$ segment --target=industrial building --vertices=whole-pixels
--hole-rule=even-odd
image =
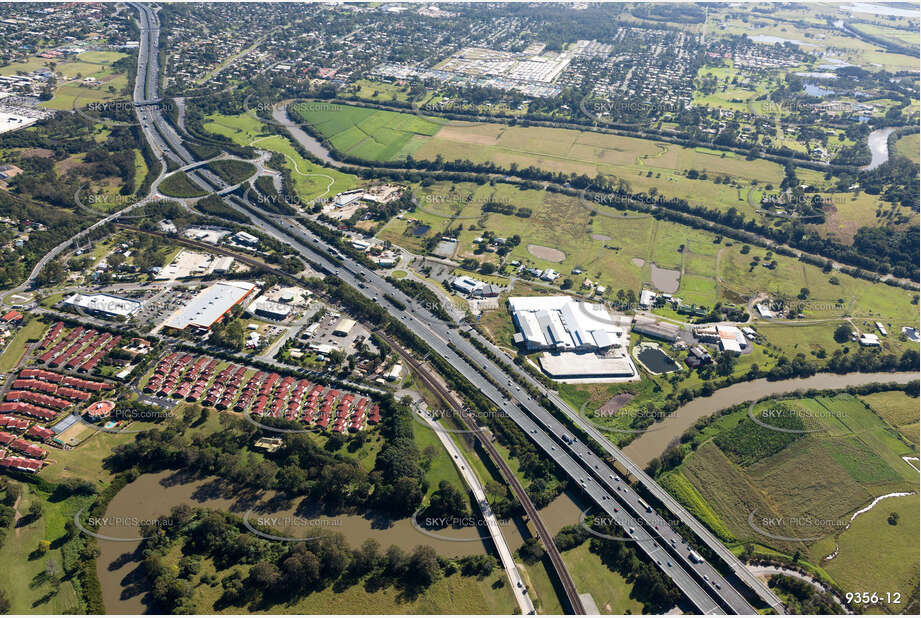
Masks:
[[[356,321],[352,319],[344,318],[338,323],[332,332],[333,335],[343,337],[347,336],[352,329],[356,326]]]
[[[532,297],[509,297],[508,302],[509,310],[518,329],[514,339],[516,343],[523,344],[528,351],[546,350],[569,351],[595,351],[616,348],[626,348],[629,341],[629,331],[630,317],[612,315],[604,306],[583,302],[569,296],[536,296]]]
[[[123,318],[131,316],[141,308],[141,303],[137,301],[106,294],[99,294],[85,295],[76,293],[64,300],[63,304],[89,313],[106,317],[119,317]]]
[[[626,353],[619,353],[614,356],[609,356],[591,352],[556,352],[542,354],[539,360],[542,370],[550,377],[556,380],[567,382],[619,381],[628,381],[638,379],[639,375],[632,359]]]
[[[719,325],[717,326],[702,327],[695,330],[695,335],[701,342],[717,343],[722,351],[728,351],[740,353],[748,347],[748,342],[741,330],[734,326]]]
[[[230,238],[237,244],[255,248],[254,247],[258,246],[259,238],[245,231],[239,231]]]
[[[287,319],[291,315],[293,308],[291,305],[273,301],[268,299],[263,296],[253,302],[248,309],[252,314],[270,319],[279,321]]]
[[[218,322],[235,306],[259,289],[254,283],[239,281],[221,281],[213,284],[200,292],[167,320],[165,327],[181,330],[189,328],[204,331],[209,330],[214,324]]]
[[[633,331],[649,337],[673,343],[677,340],[680,333],[680,327],[670,323],[658,321],[648,318],[638,317],[633,325]]]
[[[499,295],[500,288],[491,284],[485,283],[465,275],[462,275],[454,278],[451,282],[451,287],[457,291],[463,294],[474,297],[495,297]]]

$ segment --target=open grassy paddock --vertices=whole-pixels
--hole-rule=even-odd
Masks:
[[[509,184],[435,183],[428,187],[413,186],[419,207],[400,218],[391,219],[378,233],[378,237],[417,252],[422,250],[422,240],[462,225],[453,259],[471,257],[500,266],[514,260],[540,268],[553,268],[572,279],[575,292],[586,277],[608,289],[608,299],[619,289],[638,291],[644,285],[653,285],[652,266],[677,270],[681,275],[677,295],[686,301],[711,307],[718,302],[739,303],[741,299],[763,293],[795,299],[803,287],[809,290],[803,316],[809,320],[837,320],[846,315],[863,321],[883,321],[897,333],[900,326],[917,324],[917,312],[910,293],[900,289],[855,278],[839,273],[825,275],[820,268],[752,246],[743,252],[744,244],[724,239],[717,244],[715,235],[637,213],[600,207],[594,215],[580,199],[544,191],[522,190]],[[528,240],[513,248],[504,261],[494,253],[478,253],[473,240],[488,231],[506,239],[516,234]],[[806,324],[761,321],[769,331],[785,333],[778,344],[786,349],[809,344],[799,335]],[[532,210],[530,218],[483,211],[482,205],[489,200]],[[818,333],[825,333],[812,342],[832,351],[838,345],[830,338],[837,323],[809,324]],[[528,245],[548,246],[566,254],[562,263],[541,259],[528,250]],[[883,342],[894,351],[901,351],[905,346],[893,334]],[[583,270],[581,275],[569,274],[576,268]],[[429,226],[421,235],[420,226]],[[511,273],[507,266],[501,273]]]
[[[896,151],[900,154],[910,159],[916,163],[919,163],[919,155],[920,157],[919,148],[921,148],[921,134],[916,133],[899,138],[896,143]]]
[[[204,126],[209,132],[227,137],[242,146],[252,146],[262,149],[277,152],[285,157],[284,166],[291,172],[298,197],[305,202],[316,199],[330,197],[340,192],[354,188],[358,179],[353,175],[343,173],[331,168],[324,167],[307,160],[298,153],[287,138],[268,132],[263,124],[251,114],[244,113],[235,115],[212,114]]]
[[[918,455],[918,447],[902,437],[890,421],[910,421],[901,390],[858,398],[847,394],[810,398],[771,400],[756,405],[753,411],[767,424],[780,423],[769,414],[780,409],[794,410],[808,433],[789,436],[772,453],[740,464],[733,461],[751,449],[765,449],[764,438],[746,442],[745,436],[771,431],[757,426],[747,416],[747,409],[723,416],[696,436],[689,446],[692,450],[679,467],[664,474],[661,483],[729,545],[752,543],[792,556],[797,550],[814,569],[823,569],[846,591],[861,581],[861,570],[874,570],[884,590],[901,591],[903,602],[917,583],[918,540],[917,521],[918,473],[901,457]],[[870,504],[875,498],[895,492],[916,492],[908,498],[886,498],[875,507],[852,520],[852,515]],[[897,526],[887,522],[888,513],[896,511],[900,516]],[[891,547],[895,554],[869,548],[878,542],[880,547]],[[718,443],[741,452],[725,452]]]
[[[634,191],[648,192],[654,189],[667,196],[682,198],[691,204],[726,210],[734,208],[747,217],[760,218],[760,188],[770,186],[777,187],[784,175],[781,164],[761,159],[750,160],[735,153],[703,148],[690,148],[653,140],[558,128],[512,126],[495,123],[474,123],[464,126],[414,114],[304,101],[297,110],[303,119],[326,137],[336,149],[350,155],[381,162],[402,159],[410,155],[417,159],[469,160],[475,163],[493,162],[507,167],[514,164],[521,168],[531,166],[550,171],[614,177],[623,181]],[[830,193],[825,196],[835,207],[829,210],[826,223],[815,226],[821,232],[849,241],[861,225],[877,223],[890,216],[891,205],[881,205],[879,198],[859,193],[855,196]],[[817,172],[799,167],[797,173],[802,181],[822,191],[831,191],[833,183]],[[907,208],[897,207],[893,211],[916,222],[918,217]],[[706,174],[705,179],[689,179],[685,171],[692,169]],[[710,73],[731,70],[709,67]],[[715,182],[725,176],[730,182]]]

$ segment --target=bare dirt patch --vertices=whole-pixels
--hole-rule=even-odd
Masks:
[[[54,156],[54,151],[48,149],[42,148],[25,148],[19,151],[20,156],[24,158],[36,157],[37,158],[50,158]]]
[[[610,416],[615,414],[635,397],[633,393],[619,393],[606,402],[597,410],[596,414],[600,416]]]
[[[666,293],[676,293],[680,284],[681,274],[679,270],[666,269],[660,268],[653,263],[651,266],[651,277],[653,285],[659,290]]]
[[[636,258],[636,257],[631,259],[631,261],[634,266],[642,268],[645,264],[645,260],[641,258]]]
[[[564,252],[557,249],[540,245],[529,244],[527,247],[529,253],[538,258],[544,260],[558,263],[564,261],[566,256]]]
[[[594,240],[606,241],[611,240],[611,237],[604,234],[594,233],[590,236]]]

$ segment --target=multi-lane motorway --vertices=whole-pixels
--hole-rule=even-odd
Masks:
[[[384,302],[380,305],[423,340],[515,422],[583,491],[597,506],[597,513],[618,524],[635,543],[675,584],[702,613],[752,614],[755,610],[733,585],[708,563],[691,559],[690,549],[664,518],[642,504],[639,495],[604,461],[589,448],[568,436],[564,440],[565,426],[507,376],[502,368],[480,352],[455,327],[430,315],[400,290],[392,286],[376,273],[359,264],[341,265],[327,258],[331,247],[294,220],[267,213],[262,213],[254,220],[262,231],[289,245],[375,302],[389,295],[403,303],[405,310]],[[134,4],[140,13],[141,39],[138,67],[147,74],[136,82],[135,100],[145,136],[158,151],[181,166],[195,163],[196,159],[182,144],[182,140],[165,118],[160,105],[143,103],[157,100],[159,26],[155,14],[146,5]],[[228,187],[207,170],[189,169],[188,177],[207,191],[220,191]],[[243,211],[260,212],[257,204],[248,204],[244,210],[238,196],[223,196],[228,206]],[[507,383],[498,388],[482,374]]]

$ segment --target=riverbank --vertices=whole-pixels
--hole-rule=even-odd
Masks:
[[[284,500],[272,493],[233,490],[217,477],[193,477],[182,472],[165,471],[140,476],[117,494],[107,509],[105,522],[94,531],[117,540],[98,540],[100,551],[97,570],[102,587],[106,610],[110,613],[137,614],[147,611],[147,585],[140,577],[140,528],[132,523],[139,521],[163,521],[167,524],[172,507],[184,504],[194,507],[215,509],[243,517],[252,509],[254,517],[278,517],[278,523],[273,526],[280,534],[296,538],[325,533],[341,533],[355,549],[368,539],[374,539],[384,548],[394,544],[409,552],[418,545],[430,545],[441,555],[448,557],[487,554],[488,532],[483,527],[449,528],[437,530],[438,538],[424,534],[414,527],[411,519],[392,520],[375,513],[352,514],[328,513],[297,501]]]
[[[671,444],[676,441],[700,419],[735,405],[768,397],[780,396],[811,389],[834,390],[875,383],[893,382],[903,384],[920,378],[917,372],[895,372],[891,373],[861,373],[841,374],[821,373],[808,377],[777,381],[770,381],[764,378],[752,381],[738,383],[716,391],[712,395],[695,399],[679,408],[661,422],[653,425],[644,433],[622,450],[625,454],[641,467],[645,467],[653,459],[661,455]]]

